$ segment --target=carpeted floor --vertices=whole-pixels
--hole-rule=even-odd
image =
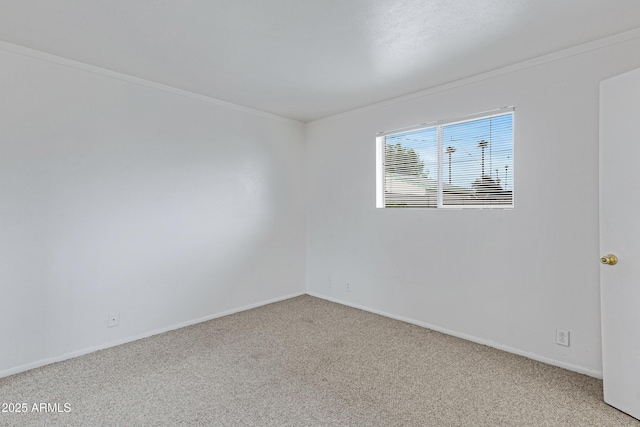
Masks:
[[[0,403],[28,403],[28,413],[0,413],[0,425],[135,426],[176,426],[181,425],[230,426],[640,426],[640,422],[606,405],[602,400],[602,381],[405,323],[308,296],[303,296],[50,365],[0,380]],[[33,403],[58,403],[60,412],[32,412]]]

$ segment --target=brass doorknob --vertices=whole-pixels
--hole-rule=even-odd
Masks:
[[[618,260],[618,259],[615,255],[611,254],[606,254],[608,255],[603,256],[600,258],[600,262],[603,264],[609,265],[613,265],[617,264]]]

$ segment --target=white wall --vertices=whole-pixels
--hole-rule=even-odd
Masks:
[[[311,123],[307,128],[308,190],[310,197],[307,222],[307,292],[401,318],[595,376],[601,375],[598,222],[598,81],[640,66],[640,39],[636,38],[581,53],[584,49],[577,49],[511,68],[510,72],[495,73],[396,102],[390,102]],[[508,105],[515,105],[515,210],[408,210],[375,208],[375,132],[476,113]],[[556,327],[571,331],[571,346],[567,348],[555,344]],[[351,292],[345,291],[345,283],[350,282]],[[327,286],[329,276],[334,287]]]
[[[597,376],[601,372],[598,261],[598,81],[640,66],[640,39],[633,39],[575,55],[466,82],[312,123],[305,129],[302,124],[215,103],[87,67],[78,67],[21,49],[0,50],[0,326],[0,376],[220,314],[303,292],[306,273],[307,292],[405,319]],[[375,133],[432,120],[460,116],[507,105],[516,105],[516,207],[513,211],[489,210],[375,210]],[[553,343],[557,326],[572,331],[572,346],[566,349]],[[107,329],[107,312],[120,312],[120,326]]]
[[[236,109],[194,97],[114,78],[115,74],[56,60],[16,48],[17,53],[0,50],[0,321],[0,376],[228,311],[305,292],[304,124]],[[120,326],[107,329],[107,312],[120,312]]]

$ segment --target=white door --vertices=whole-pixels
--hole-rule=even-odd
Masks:
[[[600,82],[600,238],[601,262],[611,261],[605,255],[614,254],[618,259],[615,265],[602,264],[600,272],[604,393],[605,402],[640,420],[640,69]]]

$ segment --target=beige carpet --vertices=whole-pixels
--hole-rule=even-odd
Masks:
[[[302,296],[22,373],[0,380],[0,402],[28,403],[28,413],[0,413],[0,425],[138,426],[216,425],[229,426],[351,426],[640,426],[639,422],[602,402],[602,381],[401,322],[307,296]],[[31,412],[34,403],[70,404],[70,412],[53,413]]]

